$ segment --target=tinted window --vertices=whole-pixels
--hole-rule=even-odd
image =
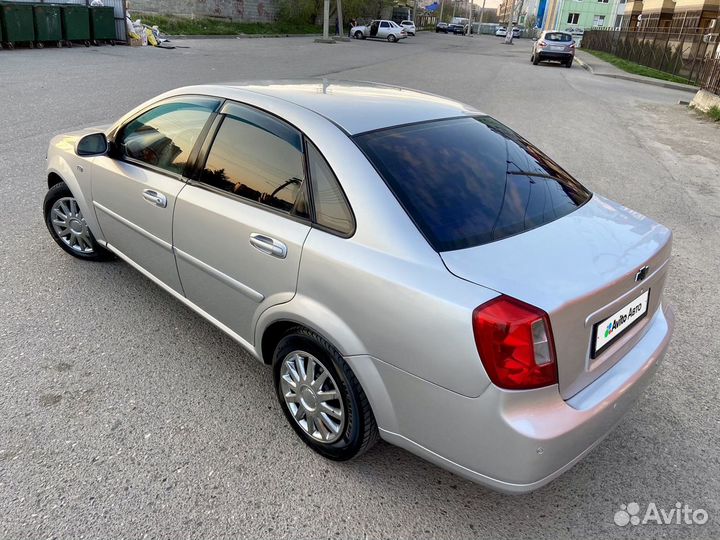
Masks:
[[[359,135],[354,138],[377,169],[420,230],[437,251],[460,249],[494,241],[537,227],[566,215],[588,200],[590,193],[539,150],[504,126],[487,117],[444,120],[399,127]]]
[[[315,220],[318,224],[338,232],[344,235],[351,235],[354,229],[354,221],[353,216],[336,177],[325,160],[313,144],[308,142],[308,157],[315,212]]]
[[[384,27],[389,27],[389,24],[386,22],[382,22],[380,25],[380,26],[386,28]]]
[[[193,147],[205,124],[218,105],[218,99],[191,98],[186,100],[177,100],[157,106],[128,123],[121,131],[116,141],[122,155],[175,173],[182,174]]]
[[[239,116],[225,116],[217,133],[199,180],[214,187],[287,212],[293,211],[302,187],[304,176],[303,157],[300,134],[279,120],[251,109],[237,106],[233,109]]]
[[[546,33],[544,39],[548,41],[559,42],[563,42],[572,41],[572,37],[570,34],[557,32],[551,33]]]

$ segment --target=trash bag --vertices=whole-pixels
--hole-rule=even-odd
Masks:
[[[146,39],[148,44],[152,46],[157,46],[158,42],[154,34],[152,29],[146,27],[145,30]]]

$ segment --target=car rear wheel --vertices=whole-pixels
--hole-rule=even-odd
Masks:
[[[46,226],[55,242],[65,251],[75,257],[86,260],[97,261],[111,260],[115,257],[108,251],[98,244],[88,226],[77,201],[68,187],[63,181],[51,187],[45,197],[43,207]]]
[[[355,39],[362,39],[364,36],[364,34],[360,31],[356,31],[354,35]]]
[[[393,43],[397,41],[397,39],[395,35],[391,34],[392,35],[389,35],[387,39],[389,42]]]
[[[534,53],[532,60],[533,65],[538,65],[540,61],[539,55],[535,54]]]
[[[273,372],[277,397],[288,421],[302,440],[316,452],[332,460],[343,461],[357,457],[374,445],[379,438],[377,426],[367,398],[355,375],[339,353],[325,339],[313,332],[300,326],[290,330],[277,345],[273,358]]]
[[[567,68],[571,68],[573,63],[573,58],[570,58],[565,64],[565,65]]]

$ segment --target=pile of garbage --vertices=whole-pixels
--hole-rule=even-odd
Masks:
[[[163,38],[157,25],[149,26],[142,23],[140,19],[132,20],[129,11],[126,14],[126,26],[127,32],[131,45],[140,46],[151,46],[160,47],[162,43],[169,41],[164,36]]]

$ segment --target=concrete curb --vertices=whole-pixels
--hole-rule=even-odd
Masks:
[[[691,102],[690,107],[694,108],[706,113],[713,107],[720,107],[720,96],[701,89],[697,93]]]
[[[594,74],[594,71],[590,65],[585,62],[576,55],[574,61],[579,64],[582,68],[588,71],[592,74]]]
[[[629,75],[610,73],[600,73],[595,71],[589,64],[582,60],[576,55],[575,57],[575,61],[592,74],[598,76],[626,80],[671,89],[686,91],[696,92],[698,87],[681,83],[649,78],[637,75]]]

